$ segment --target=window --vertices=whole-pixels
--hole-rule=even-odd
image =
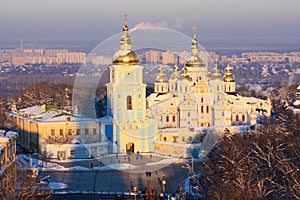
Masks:
[[[89,133],[89,129],[87,128],[85,128],[85,135],[88,135]]]
[[[209,113],[209,106],[206,106],[206,112]]]
[[[141,98],[141,94],[139,92],[138,97],[139,98]]]
[[[229,93],[231,91],[231,87],[229,85]]]
[[[72,135],[72,129],[68,129],[68,134],[69,136]]]
[[[51,129],[51,136],[55,136],[55,129]]]
[[[96,135],[97,133],[97,129],[95,128],[93,128],[93,135]]]
[[[169,116],[167,114],[166,118],[166,122],[169,122]]]
[[[239,117],[240,116],[236,115],[236,121],[239,121]]]
[[[203,97],[201,97],[201,103],[205,102],[204,101]]]
[[[242,117],[242,121],[245,121],[245,115],[243,113]]]
[[[182,137],[182,142],[186,141],[185,140],[185,137],[183,135]]]
[[[76,135],[80,135],[80,129],[76,129]]]
[[[188,117],[190,117],[190,112],[188,112]]]
[[[59,132],[60,136],[63,136],[63,129],[59,129]]]
[[[204,107],[202,105],[201,107],[201,113],[205,112],[204,111]]]
[[[166,137],[163,138],[164,142],[166,142]]]
[[[173,117],[173,122],[177,121],[176,120],[176,116],[174,114],[173,116],[172,119]]]
[[[163,120],[163,116],[161,116],[161,123]]]
[[[127,96],[127,108],[128,110],[132,110],[132,97],[131,96]]]

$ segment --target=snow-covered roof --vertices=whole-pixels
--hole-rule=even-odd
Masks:
[[[298,100],[294,102],[293,105],[295,106],[299,106],[300,104],[300,100]]]
[[[17,135],[17,133],[12,131],[0,130],[0,140],[3,138],[11,138]]]
[[[64,122],[68,121],[73,122],[78,122],[95,121],[95,120],[91,118],[87,118],[83,116],[77,115],[73,115],[69,112],[62,110],[55,109],[46,111],[42,109],[42,106],[40,106],[36,105],[31,107],[25,108],[11,114],[16,115],[21,117],[35,121],[42,122]]]
[[[96,120],[99,122],[112,122],[113,120],[114,119],[110,116],[105,116]]]
[[[149,100],[152,101],[161,101],[171,97],[173,97],[173,95],[169,93],[160,94],[158,93],[153,93],[149,95],[147,99],[149,102]]]
[[[36,106],[28,107],[29,108],[20,109],[19,112],[27,113],[34,114],[38,114],[43,112],[42,107],[37,105]]]

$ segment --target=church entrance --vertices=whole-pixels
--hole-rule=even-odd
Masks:
[[[126,144],[126,153],[134,153],[134,143],[130,142]]]

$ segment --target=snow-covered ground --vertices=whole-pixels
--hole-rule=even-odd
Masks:
[[[32,164],[31,166],[43,171],[57,171],[55,170],[66,171],[75,170],[86,171],[91,170],[106,171],[114,169],[117,170],[132,170],[142,166],[137,166],[132,164],[124,163],[118,163],[108,164],[103,166],[90,168],[81,166],[80,165],[76,165],[68,168],[53,162],[47,162],[34,158],[30,158],[29,156],[21,154],[22,155],[18,155],[19,160],[23,163],[25,169],[29,169],[30,167],[29,161],[31,160]],[[167,157],[162,157],[165,158],[156,162],[145,163],[145,166],[149,166],[166,165],[174,163],[180,163],[185,162],[184,160]],[[76,159],[76,161],[81,161],[77,159]],[[74,163],[74,160],[70,161]],[[84,160],[88,160],[86,159],[81,159]]]

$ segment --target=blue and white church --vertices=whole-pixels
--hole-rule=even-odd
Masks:
[[[143,83],[143,67],[139,65],[139,59],[136,53],[132,49],[131,40],[125,18],[123,29],[123,33],[120,42],[120,49],[113,55],[113,62],[110,67],[110,81],[107,85],[107,116],[99,119],[101,132],[105,134],[105,137],[109,145],[108,149],[108,153],[145,152],[154,152],[154,139],[158,130],[157,123],[152,119],[146,117],[146,84]]]

